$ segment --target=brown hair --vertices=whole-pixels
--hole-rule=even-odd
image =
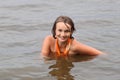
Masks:
[[[59,22],[61,22],[65,23],[65,24],[67,27],[66,23],[70,25],[71,27],[71,32],[73,33],[75,30],[74,23],[71,18],[70,18],[66,16],[59,16],[55,21],[52,28],[52,32],[54,39],[56,34],[55,32],[56,28],[56,24]],[[73,38],[71,33],[70,38]]]

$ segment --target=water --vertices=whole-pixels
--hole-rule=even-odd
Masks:
[[[119,38],[120,30],[120,1],[118,0],[103,0],[105,1],[98,0],[69,0],[71,1],[63,0],[59,1],[53,0],[48,1],[42,0],[0,0],[0,80],[120,80],[120,67],[119,69],[120,63],[119,65],[120,60],[119,56],[120,48],[120,36]],[[57,60],[59,61],[53,60],[44,62],[40,57],[40,53],[42,42],[45,36],[52,33],[50,31],[54,21],[59,15],[66,15],[72,18],[75,23],[75,26],[77,30],[74,34],[73,36],[78,40],[83,43],[89,45],[98,49],[104,52],[108,55],[100,56],[88,60],[88,58],[84,57],[80,57],[80,60],[71,61],[61,60]]]

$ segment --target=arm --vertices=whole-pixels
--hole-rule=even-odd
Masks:
[[[79,54],[83,54],[95,56],[102,54],[104,53],[94,48],[84,44],[80,43],[76,41],[76,49]]]
[[[50,49],[50,36],[48,36],[44,39],[41,51],[41,56],[44,58],[48,58],[49,57]]]

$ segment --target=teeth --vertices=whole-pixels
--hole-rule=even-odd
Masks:
[[[61,37],[61,39],[66,39],[63,37]]]

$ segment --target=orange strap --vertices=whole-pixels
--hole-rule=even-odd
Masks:
[[[69,39],[68,38],[68,42],[66,47],[63,53],[60,52],[60,49],[57,38],[56,41],[56,49],[57,53],[56,51],[56,57],[61,57],[59,56],[67,57],[68,55],[71,44],[71,41],[73,40]]]

